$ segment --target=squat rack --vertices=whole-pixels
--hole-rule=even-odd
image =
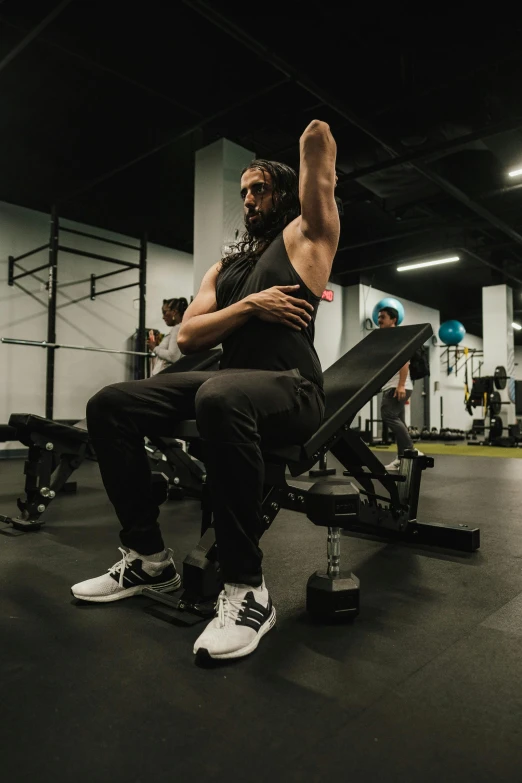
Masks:
[[[14,286],[17,280],[45,269],[48,270],[47,290],[48,294],[47,303],[47,338],[45,347],[47,351],[45,414],[48,419],[53,419],[55,364],[56,334],[57,294],[58,290],[58,257],[59,251],[75,255],[107,262],[123,268],[100,275],[90,274],[90,293],[77,299],[73,303],[88,299],[94,300],[99,296],[139,285],[139,318],[136,350],[143,353],[138,359],[138,378],[145,378],[147,357],[146,350],[145,321],[146,289],[147,244],[147,235],[143,234],[138,246],[129,244],[70,228],[60,226],[57,209],[54,204],[51,210],[49,242],[17,257],[9,256],[8,285]],[[139,252],[138,264],[104,255],[81,250],[60,244],[60,232],[74,234]],[[99,291],[96,290],[96,281],[111,276],[130,270],[137,269],[139,274],[137,282]],[[49,250],[47,263],[30,270],[23,270],[20,274],[15,274],[16,263],[47,249]],[[82,279],[76,283],[86,282]]]

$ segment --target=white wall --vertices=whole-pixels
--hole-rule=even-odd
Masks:
[[[501,284],[502,285],[485,286],[482,290],[482,303],[484,350],[484,374],[492,375],[497,366],[502,366],[506,369],[508,377],[513,377],[515,370],[515,364],[513,314],[513,290],[509,285]],[[515,406],[511,404],[502,405],[501,414],[504,426],[513,425],[516,421]],[[503,402],[508,403],[510,399],[509,395],[510,383],[504,390],[499,390],[500,397]]]
[[[128,348],[127,342],[138,326],[138,312],[135,303],[139,295],[137,286],[73,304],[72,300],[90,293],[90,274],[102,274],[116,269],[114,265],[61,252],[58,261],[58,284],[81,280],[85,282],[64,287],[58,293],[56,330],[57,342],[124,350]],[[17,256],[49,241],[50,215],[0,202],[0,336],[43,341],[47,336],[46,268],[37,274],[42,283],[30,276],[18,281],[28,293],[7,284],[9,255]],[[80,419],[84,417],[87,399],[105,385],[125,379],[129,359],[120,355],[60,349],[56,351],[54,417],[60,419]],[[0,422],[6,422],[12,412],[28,412],[45,416],[45,389],[46,351],[40,348],[0,344]],[[166,331],[161,315],[162,299],[184,295],[190,301],[193,283],[192,255],[148,244],[146,327]],[[61,236],[62,244],[128,261],[138,262],[138,252],[66,233]],[[100,291],[137,281],[139,270],[131,270],[96,282]],[[139,244],[137,239],[63,220],[63,225],[132,244]],[[31,269],[46,263],[49,252],[45,250],[20,262],[20,267]]]
[[[455,347],[447,349],[442,345],[434,350],[439,352],[440,364],[441,394],[443,398],[443,426],[447,428],[460,429],[466,431],[471,428],[473,418],[481,418],[481,409],[476,409],[474,416],[470,416],[467,412],[464,405],[465,395],[465,384],[466,374],[462,352],[464,348],[483,350],[483,341],[480,337],[467,333],[458,347],[458,358],[456,359]],[[468,386],[471,388],[473,374],[478,375],[482,357],[475,357],[472,364],[468,358]],[[434,426],[440,427],[440,410],[439,413],[439,421]],[[480,374],[485,375],[483,366]]]

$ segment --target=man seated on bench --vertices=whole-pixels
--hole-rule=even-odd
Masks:
[[[256,159],[242,173],[240,186],[246,232],[229,254],[207,271],[197,296],[186,311],[178,337],[180,349],[185,354],[201,351],[222,343],[223,353],[220,370],[158,375],[148,379],[114,384],[103,389],[87,403],[87,426],[97,455],[103,482],[121,524],[122,559],[104,575],[74,585],[72,592],[77,599],[104,602],[117,600],[140,593],[145,586],[169,592],[180,586],[171,550],[165,548],[158,524],[159,509],[151,496],[150,470],[143,446],[144,436],[175,436],[178,421],[195,418],[204,444],[208,487],[211,495],[217,548],[224,586],[217,603],[216,616],[198,639],[193,649],[216,659],[237,658],[251,653],[275,622],[275,613],[262,574],[262,554],[259,545],[264,468],[261,449],[303,444],[318,428],[324,416],[322,370],[313,344],[315,318],[338,245],[340,229],[338,211],[334,196],[336,144],[326,123],[314,119],[300,137],[300,176],[284,164]]]

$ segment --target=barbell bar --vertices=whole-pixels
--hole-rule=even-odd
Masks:
[[[94,347],[65,344],[51,343],[44,341],[37,341],[0,337],[2,343],[45,348],[52,348],[56,349],[61,348],[77,350],[112,353],[113,354],[142,356],[153,357],[157,355],[153,352],[148,352],[128,351],[112,349],[106,349]],[[504,367],[499,366],[495,369],[494,380],[494,384],[496,388],[501,390],[505,388],[509,378]]]
[[[152,352],[145,352],[118,350],[66,344],[51,343],[44,341],[23,340],[11,338],[0,338],[2,343],[22,345],[45,348],[52,348],[56,349],[61,348],[88,351],[105,352],[117,354],[153,357],[157,355]]]

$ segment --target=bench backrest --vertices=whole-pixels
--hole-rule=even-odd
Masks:
[[[321,426],[304,447],[305,454],[309,457],[343,426],[351,423],[358,412],[413,355],[416,349],[425,343],[433,333],[430,323],[402,327],[374,330],[324,372],[324,386],[326,397],[326,405],[325,418]]]

